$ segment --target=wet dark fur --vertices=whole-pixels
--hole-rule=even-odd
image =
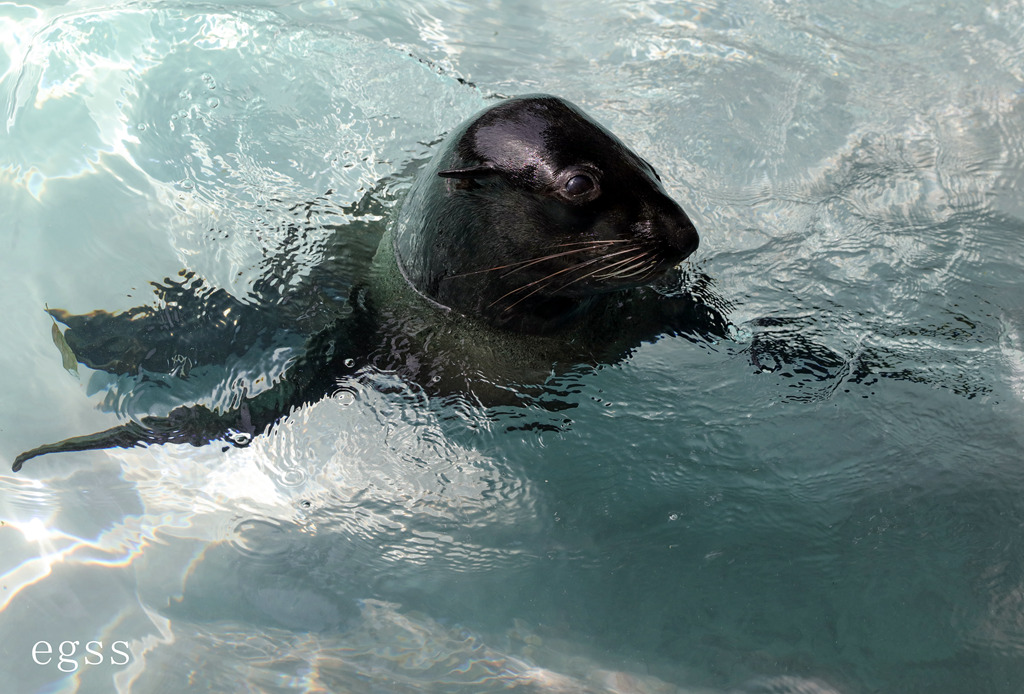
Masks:
[[[727,320],[707,301],[706,278],[684,278],[675,267],[698,247],[697,232],[681,208],[667,196],[654,169],[576,107],[554,96],[532,96],[507,100],[475,116],[450,135],[442,149],[419,174],[371,268],[365,242],[380,235],[363,229],[365,208],[378,206],[373,197],[349,211],[335,238],[346,238],[317,270],[282,303],[275,274],[253,290],[266,306],[243,302],[186,274],[182,280],[156,285],[160,306],[81,316],[50,312],[69,328],[65,337],[81,363],[115,374],[177,373],[187,365],[210,363],[256,348],[269,350],[301,333],[309,337],[282,379],[271,388],[220,411],[196,404],[177,407],[166,416],[148,416],[108,430],[43,446],[18,455],[12,468],[45,453],[165,443],[204,444],[217,439],[243,446],[294,408],[328,397],[361,368],[395,372],[431,392],[467,392],[486,405],[515,390],[509,384],[542,383],[555,366],[610,363],[626,356],[638,343],[671,333],[701,339],[725,334]],[[355,237],[361,252],[346,252]]]
[[[698,234],[681,208],[666,194],[654,169],[614,136],[569,103],[551,96],[506,101],[458,128],[433,164],[439,175],[419,177],[399,217],[395,246],[402,270],[413,285],[433,300],[496,326],[537,334],[549,333],[579,319],[601,297],[613,291],[646,285],[689,256],[698,246]],[[568,194],[566,183],[578,175],[592,180],[595,186],[581,195]]]

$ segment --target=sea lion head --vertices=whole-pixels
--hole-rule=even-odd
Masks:
[[[481,112],[456,129],[415,182],[401,209],[394,233],[395,253],[404,276],[422,294],[442,305],[497,326],[525,332],[547,333],[580,318],[599,296],[652,283],[698,248],[698,234],[686,214],[666,193],[654,168],[608,131],[566,100],[546,95],[530,95],[507,100]]]

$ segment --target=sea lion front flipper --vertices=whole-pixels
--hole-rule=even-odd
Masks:
[[[73,437],[54,443],[43,445],[18,455],[11,468],[17,473],[29,459],[51,453],[123,448],[172,443],[201,446],[216,440],[224,440],[238,447],[246,446],[258,434],[264,431],[284,416],[293,408],[322,398],[328,391],[322,374],[308,373],[306,378],[283,381],[273,388],[250,399],[243,398],[238,408],[222,414],[201,405],[176,407],[166,416],[148,416],[93,434]],[[342,367],[348,368],[349,364],[342,361]]]
[[[367,324],[369,313],[358,309],[352,316],[329,326],[308,341],[304,352],[286,372],[285,378],[269,389],[251,398],[244,397],[235,409],[221,413],[200,405],[175,407],[167,416],[147,416],[107,430],[37,447],[17,456],[12,466],[13,471],[18,472],[27,460],[50,453],[134,447],[169,443],[187,443],[198,447],[217,440],[224,440],[236,446],[245,446],[257,435],[265,431],[295,408],[318,401],[336,390],[340,380],[349,376],[365,365],[368,352],[365,342],[374,334]]]
[[[133,421],[97,433],[69,438],[59,442],[43,445],[18,455],[11,468],[15,472],[20,471],[25,462],[33,458],[50,453],[95,450],[110,448],[129,448],[143,445],[169,443],[189,443],[195,446],[200,446],[225,435],[231,428],[230,423],[237,418],[235,413],[221,415],[202,406],[178,407],[166,417],[143,417],[140,422]],[[253,431],[239,432],[248,436],[244,437],[245,444],[251,439]],[[240,439],[231,441],[236,445],[244,445]]]
[[[78,315],[59,309],[47,309],[52,318],[69,327],[64,337],[79,362],[94,369],[118,375],[136,375],[142,370],[158,373],[181,373],[193,365],[223,363],[231,354],[240,354],[258,344],[269,344],[280,327],[272,312],[241,301],[222,289],[213,289],[190,273],[183,273],[181,280],[164,279],[164,283],[152,283],[158,304],[139,307],[116,313],[101,311]]]

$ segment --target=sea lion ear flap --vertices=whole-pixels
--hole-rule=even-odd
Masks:
[[[493,162],[488,161],[476,166],[457,169],[451,169],[439,171],[437,175],[441,177],[469,181],[496,174],[498,171]]]

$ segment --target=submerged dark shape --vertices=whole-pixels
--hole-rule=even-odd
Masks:
[[[223,290],[211,290],[188,274],[184,282],[156,286],[164,306],[78,316],[50,311],[69,328],[65,335],[79,362],[111,373],[176,372],[168,354],[213,362],[220,356],[272,345],[296,329],[309,335],[298,356],[274,386],[221,411],[196,404],[175,408],[166,416],[149,416],[99,433],[71,438],[21,453],[12,465],[17,472],[28,459],[48,453],[165,443],[203,444],[219,439],[242,446],[294,409],[329,396],[362,368],[393,372],[433,393],[468,393],[484,404],[518,402],[516,387],[542,384],[555,368],[615,362],[643,341],[671,333],[698,339],[724,335],[728,323],[718,310],[700,297],[701,281],[686,285],[677,266],[698,247],[698,234],[682,209],[667,195],[654,168],[576,107],[557,97],[536,95],[509,99],[481,112],[451,133],[443,147],[418,174],[391,231],[383,234],[372,263],[358,255],[323,264],[318,276],[296,289],[298,306],[328,305],[305,324],[288,311],[242,303]],[[358,205],[339,236],[361,223]]]

